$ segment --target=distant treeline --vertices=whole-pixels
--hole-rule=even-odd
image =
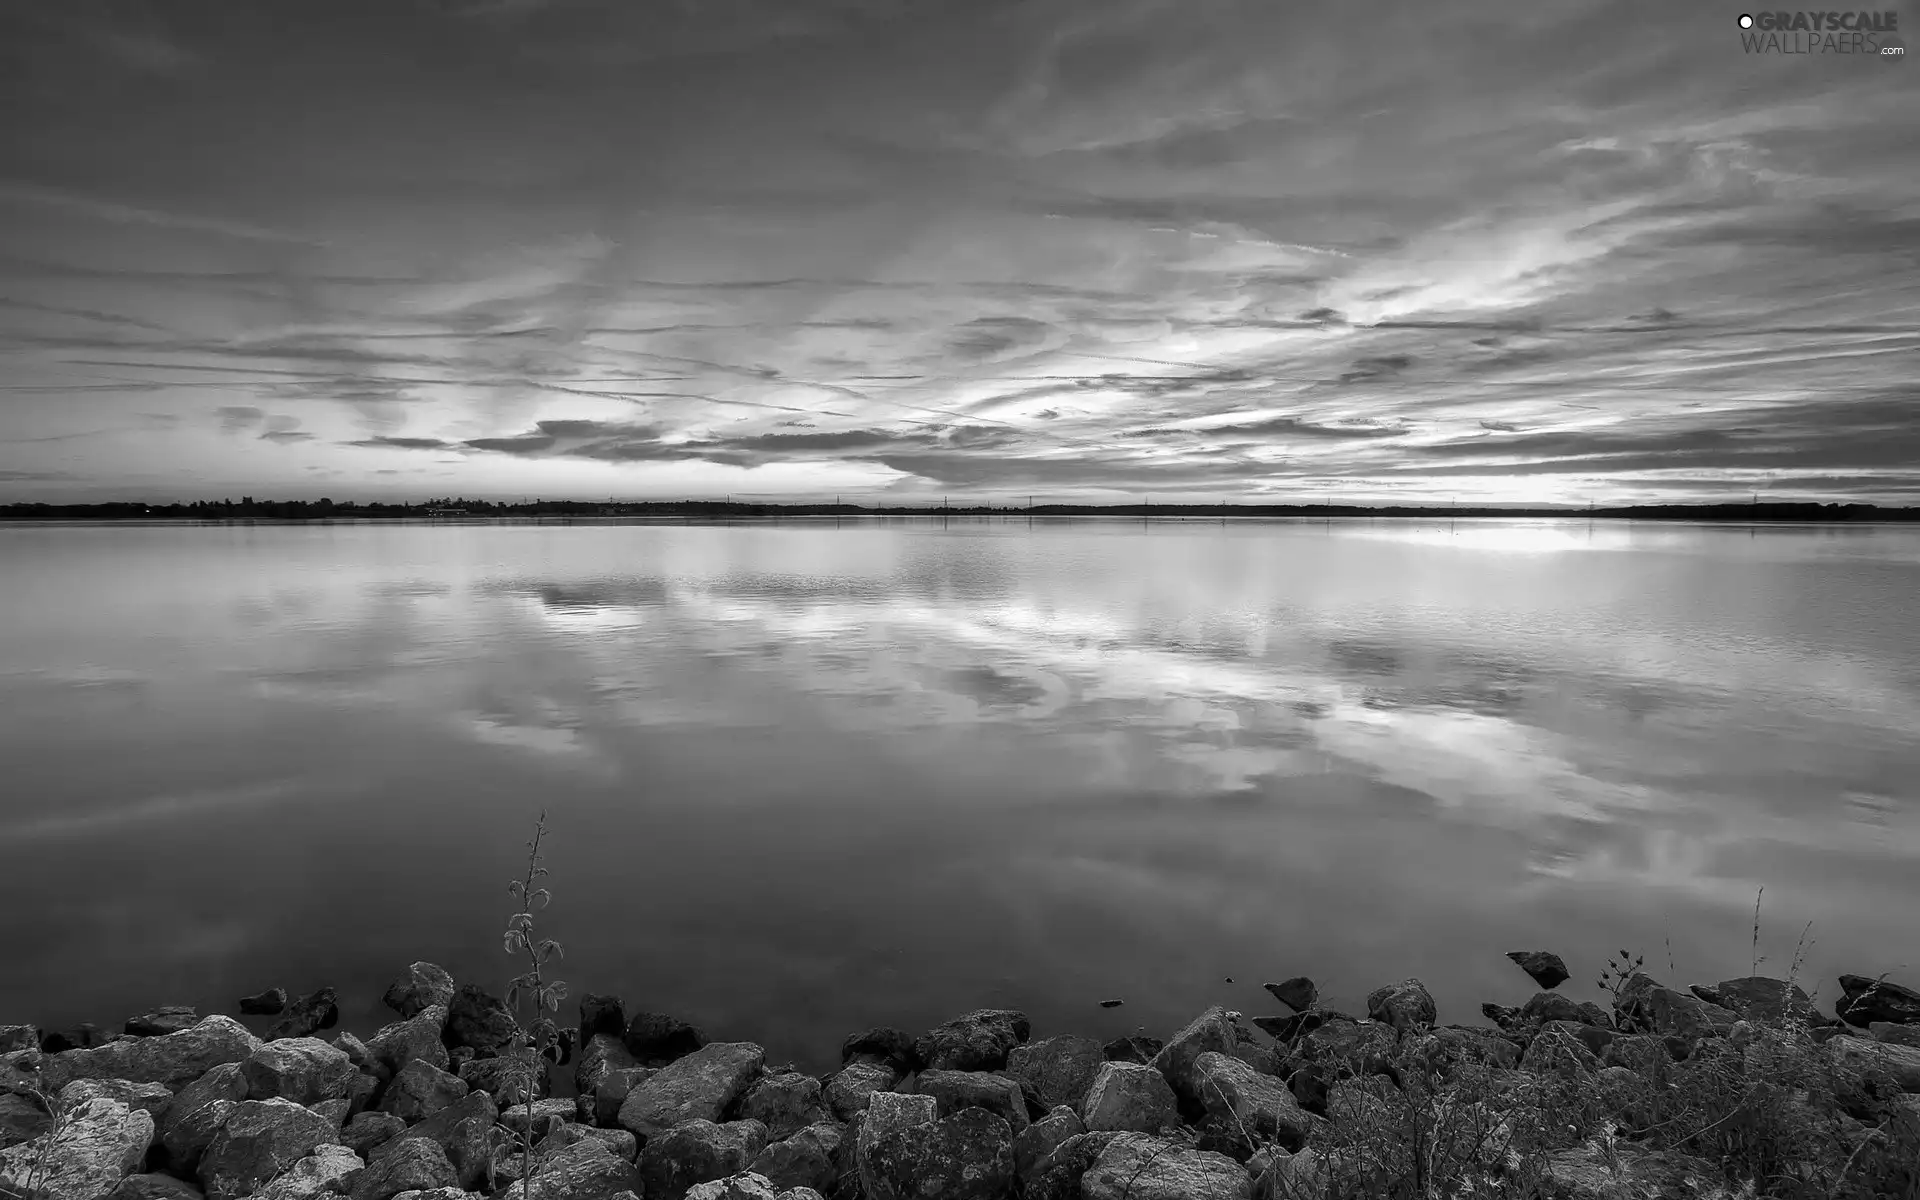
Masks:
[[[1158,518],[1271,517],[1579,517],[1720,522],[1920,522],[1920,508],[1854,504],[1777,502],[1631,506],[1602,508],[1305,504],[1213,504],[866,505],[843,503],[764,503],[704,500],[627,502],[538,500],[509,503],[460,498],[431,499],[418,504],[319,500],[259,500],[247,496],[237,501],[229,499],[157,504],[133,501],[80,504],[17,503],[0,505],[0,520],[262,520],[441,519],[523,517],[676,517],[697,518],[841,516],[1087,516]]]

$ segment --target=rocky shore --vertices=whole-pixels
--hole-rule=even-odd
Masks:
[[[1542,990],[1521,1007],[1482,1006],[1489,1025],[1441,1024],[1434,997],[1413,978],[1378,988],[1359,1015],[1325,1010],[1305,977],[1266,985],[1282,1014],[1249,1018],[1216,1006],[1167,1036],[1100,1041],[1066,1032],[1038,1038],[1019,1011],[974,1011],[918,1034],[880,1027],[846,1038],[838,1069],[818,1077],[772,1063],[757,1043],[713,1041],[688,1022],[589,994],[557,1051],[535,1061],[503,1000],[426,962],[408,966],[383,997],[398,1019],[367,1040],[339,1031],[332,990],[291,999],[276,988],[236,1002],[241,1019],[168,1006],[131,1018],[119,1034],[0,1025],[0,1193],[54,1200],[912,1200],[1312,1200],[1349,1196],[1676,1197],[1680,1196],[1920,1196],[1920,992],[1883,980],[1843,975],[1837,1013],[1829,1017],[1793,982],[1755,977],[1681,989],[1623,970],[1595,1003],[1555,991],[1569,973],[1552,953],[1509,954]]]

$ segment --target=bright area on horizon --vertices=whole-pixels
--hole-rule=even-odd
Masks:
[[[1366,0],[337,0],[272,4],[95,2],[10,6],[0,36],[0,501],[233,498],[737,498],[990,503],[1081,500],[1606,503],[1745,499],[1911,501],[1920,490],[1920,66],[1849,55],[1748,55],[1732,8],[1716,4]]]

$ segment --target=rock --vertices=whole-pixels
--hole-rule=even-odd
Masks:
[[[1019,1179],[1024,1200],[1080,1200],[1082,1178],[1101,1154],[1114,1140],[1131,1135],[1114,1132],[1090,1132],[1070,1138],[1038,1164],[1031,1173]]]
[[[348,1195],[354,1200],[391,1200],[401,1192],[458,1187],[456,1171],[440,1145],[426,1138],[405,1137],[392,1144],[388,1150],[374,1159],[356,1178]]]
[[[363,1160],[348,1148],[334,1143],[318,1146],[313,1153],[294,1163],[292,1167],[254,1194],[257,1200],[316,1200],[320,1197],[347,1192],[365,1167]]]
[[[268,1042],[250,1055],[241,1066],[249,1099],[259,1100],[282,1098],[304,1106],[344,1097],[357,1070],[345,1052],[320,1040],[308,1036]]]
[[[1512,1069],[1518,1066],[1521,1054],[1520,1047],[1511,1040],[1494,1031],[1475,1027],[1448,1026],[1437,1027],[1413,1043],[1413,1049],[1433,1072],[1448,1077],[1462,1064],[1485,1064],[1500,1068]]]
[[[741,1173],[766,1148],[766,1128],[756,1121],[739,1121],[722,1124],[696,1117],[643,1140],[638,1168],[647,1200],[679,1200],[695,1185]]]
[[[239,1102],[208,1143],[198,1169],[209,1200],[241,1200],[325,1144],[332,1143],[338,1132],[326,1119],[289,1100],[278,1098]]]
[[[110,1042],[91,1049],[78,1049],[47,1055],[41,1067],[42,1086],[56,1092],[75,1079],[98,1078],[161,1083],[172,1089],[182,1088],[218,1065],[245,1061],[261,1044],[242,1026],[230,1017],[216,1015],[203,1018],[191,1028],[175,1033]]]
[[[459,985],[448,1007],[448,1014],[443,1036],[449,1047],[468,1046],[481,1056],[499,1053],[514,1044],[519,1032],[518,1025],[504,1001],[475,984]]]
[[[1294,977],[1279,983],[1267,983],[1262,986],[1271,995],[1296,1013],[1303,1013],[1310,1009],[1318,998],[1317,985],[1308,977]]]
[[[138,1037],[167,1035],[191,1028],[199,1019],[194,1008],[187,1006],[163,1006],[127,1020],[124,1027],[125,1034]]]
[[[465,1081],[424,1061],[416,1060],[407,1064],[386,1087],[379,1104],[380,1110],[393,1115],[410,1124],[419,1122],[465,1097],[471,1089]]]
[[[1423,983],[1417,979],[1410,978],[1378,989],[1367,996],[1367,1011],[1370,1018],[1388,1025],[1402,1033],[1430,1028],[1437,1020],[1436,1004]]]
[[[1102,1046],[1103,1053],[1108,1061],[1119,1061],[1146,1064],[1165,1046],[1162,1040],[1142,1035],[1133,1035],[1115,1039]]]
[[[1646,1151],[1631,1143],[1619,1142],[1608,1148],[1592,1145],[1547,1154],[1544,1164],[1545,1180],[1558,1200],[1616,1200],[1630,1195],[1635,1200],[1729,1200],[1732,1194],[1721,1180],[1720,1172],[1706,1162],[1673,1152]]]
[[[70,1110],[95,1099],[109,1099],[149,1114],[157,1129],[174,1101],[174,1094],[161,1083],[138,1083],[124,1080],[84,1079],[67,1084],[59,1094],[59,1101]]]
[[[40,1048],[41,1036],[40,1031],[34,1026],[26,1024],[15,1024],[11,1025],[0,1025],[0,1054]]]
[[[453,978],[445,969],[435,964],[423,961],[410,964],[405,973],[388,986],[382,997],[382,1003],[404,1020],[414,1017],[427,1008],[434,1006],[450,1007],[454,1001],[456,990]]]
[[[1906,1046],[1847,1035],[1833,1037],[1827,1044],[1833,1056],[1836,1071],[1844,1076],[1855,1076],[1869,1072],[1887,1076],[1905,1093],[1920,1093],[1920,1048]]]
[[[375,1161],[394,1150],[399,1141],[418,1138],[432,1141],[442,1149],[454,1169],[459,1186],[472,1190],[490,1186],[492,1134],[500,1115],[498,1107],[488,1093],[475,1091],[437,1112],[405,1132],[403,1137],[386,1142],[370,1155],[370,1161]]]
[[[644,1191],[641,1175],[632,1162],[617,1155],[606,1142],[591,1137],[556,1150],[541,1158],[530,1188],[517,1181],[504,1192],[501,1200],[618,1200],[622,1197],[635,1198],[653,1193]]]
[[[1099,1006],[1104,1009],[1110,1009],[1119,1007],[1124,1004],[1124,1000],[1118,999],[1107,999],[1099,1002]]]
[[[574,1123],[564,1123],[554,1128],[536,1146],[536,1155],[545,1155],[585,1140],[599,1141],[617,1157],[631,1163],[637,1159],[638,1141],[634,1135],[624,1130],[595,1128]]]
[[[992,1071],[1004,1068],[1010,1051],[1030,1038],[1030,1023],[1024,1013],[1011,1010],[976,1010],[936,1027],[914,1042],[914,1057],[923,1068],[965,1071]]]
[[[1011,1131],[1016,1134],[1029,1124],[1026,1104],[1020,1084],[1009,1076],[985,1072],[970,1072],[929,1069],[918,1074],[915,1087],[916,1093],[935,1097],[938,1117],[950,1116],[968,1107],[978,1107],[998,1115],[1008,1122]]]
[[[522,1103],[528,1098],[528,1084],[532,1084],[531,1095],[536,1101],[551,1096],[551,1071],[548,1063],[522,1048],[515,1048],[509,1054],[487,1058],[478,1058],[459,1064],[458,1077],[472,1089],[486,1091],[504,1106]]]
[[[1081,1179],[1081,1194],[1084,1200],[1251,1200],[1252,1180],[1241,1165],[1228,1156],[1214,1152],[1188,1149],[1147,1134],[1118,1135],[1104,1148]]]
[[[876,1120],[872,1111],[862,1129],[857,1152],[860,1181],[868,1200],[918,1200],[923,1197],[939,1197],[943,1200],[1008,1200],[1015,1182],[1012,1132],[1005,1119],[974,1106],[932,1122]]]
[[[164,1174],[151,1173],[130,1175],[108,1194],[107,1200],[205,1200],[200,1189],[187,1182]]]
[[[1506,1006],[1484,1001],[1480,1006],[1482,1015],[1502,1030],[1512,1029],[1522,1023],[1521,1010],[1516,1007]]]
[[[1646,1075],[1672,1060],[1662,1039],[1646,1035],[1621,1035],[1613,1038],[1605,1047],[1601,1054],[1602,1063],[1607,1066],[1622,1066]]]
[[[1175,1035],[1151,1061],[1150,1065],[1163,1073],[1177,1097],[1196,1102],[1200,1100],[1193,1074],[1193,1065],[1198,1056],[1209,1051],[1230,1055],[1237,1044],[1237,1031],[1223,1006],[1213,1006]],[[1090,1121],[1089,1128],[1099,1128]]]
[[[275,986],[249,996],[242,997],[238,1002],[239,1011],[245,1015],[269,1016],[278,1015],[284,1011],[288,1003],[288,994],[283,987]]]
[[[605,1036],[620,1042],[628,1026],[624,1003],[618,995],[590,994],[583,995],[579,1002],[579,1042],[584,1047],[596,1037]]]
[[[52,1123],[51,1115],[38,1100],[27,1095],[8,1091],[0,1091],[0,1150],[37,1138],[48,1131]]]
[[[93,1023],[82,1023],[69,1029],[44,1033],[39,1047],[44,1053],[54,1054],[76,1049],[90,1049],[104,1045],[110,1039]]]
[[[69,1113],[60,1128],[0,1152],[0,1175],[19,1183],[36,1183],[46,1200],[98,1200],[140,1168],[156,1131],[150,1114],[107,1097],[88,1100]]]
[[[760,1120],[768,1129],[769,1138],[777,1141],[825,1119],[827,1114],[820,1082],[811,1076],[789,1071],[768,1076],[753,1084],[739,1102],[739,1118]]]
[[[591,1117],[594,1124],[604,1128],[618,1128],[618,1112],[632,1090],[658,1074],[662,1068],[646,1068],[636,1067],[616,1069],[610,1072],[595,1089],[591,1098]]]
[[[702,1049],[709,1043],[706,1036],[698,1029],[686,1022],[659,1013],[643,1012],[634,1015],[626,1026],[623,1037],[626,1048],[639,1064],[649,1066],[665,1066]]]
[[[824,1098],[834,1116],[843,1121],[850,1120],[856,1113],[866,1110],[872,1093],[889,1091],[900,1082],[900,1074],[891,1066],[883,1062],[855,1059],[844,1066],[827,1080],[824,1090]]]
[[[567,1099],[548,1099],[534,1102],[530,1107],[522,1102],[500,1109],[499,1123],[518,1134],[532,1127],[536,1140],[549,1136],[557,1127],[569,1123],[574,1114],[574,1103]]]
[[[332,987],[324,987],[293,1002],[286,1008],[280,1021],[276,1022],[266,1033],[265,1038],[269,1042],[283,1039],[308,1037],[320,1031],[334,1027],[338,1021],[337,994]]]
[[[579,1094],[590,1096],[612,1071],[639,1066],[619,1036],[601,1033],[593,1035],[582,1046],[574,1071],[575,1086]]]
[[[1007,1073],[1024,1087],[1030,1087],[1043,1108],[1050,1109],[1064,1105],[1077,1110],[1106,1060],[1104,1048],[1096,1039],[1075,1035],[1060,1035],[1014,1047],[1007,1056]]]
[[[1158,1069],[1147,1065],[1121,1062],[1107,1062],[1096,1077],[1083,1102],[1082,1115],[1088,1132],[1117,1131],[1152,1133],[1178,1125],[1177,1098],[1165,1075]]]
[[[339,1143],[366,1160],[373,1152],[407,1130],[407,1122],[389,1113],[366,1111],[354,1116],[345,1123],[340,1132]]]
[[[824,1192],[831,1189],[837,1177],[836,1158],[845,1135],[844,1127],[830,1122],[821,1122],[809,1126],[784,1139],[770,1143],[749,1163],[749,1169],[767,1178],[776,1188],[810,1187]]]
[[[687,1200],[777,1200],[778,1196],[773,1183],[765,1177],[754,1172],[748,1171],[721,1180],[711,1181],[696,1185],[687,1192]]]
[[[1756,976],[1721,981],[1711,989],[1691,988],[1697,997],[1713,1005],[1724,1008],[1745,1019],[1769,1025],[1778,1025],[1789,1019],[1804,1022],[1818,1017],[1812,1001],[1803,989],[1788,981]]]
[[[1014,1141],[1014,1155],[1015,1175],[1023,1182],[1033,1176],[1040,1164],[1070,1139],[1086,1132],[1086,1126],[1076,1111],[1069,1106],[1060,1106],[1016,1135]]]
[[[1559,955],[1544,951],[1514,951],[1505,956],[1527,974],[1540,988],[1550,991],[1571,977]]]
[[[451,1061],[442,1036],[448,1015],[446,1008],[435,1005],[422,1010],[411,1018],[385,1026],[367,1042],[367,1048],[374,1061],[395,1075],[409,1062],[417,1059],[444,1070],[450,1066]]]
[[[1600,1069],[1601,1061],[1574,1031],[1584,1027],[1565,1022],[1553,1022],[1544,1027],[1531,1041],[1521,1059],[1520,1069],[1529,1073],[1565,1075],[1571,1072],[1580,1075],[1591,1075]]]
[[[827,1200],[818,1190],[808,1187],[797,1187],[783,1191],[777,1196],[775,1200]]]
[[[1311,1119],[1284,1083],[1271,1075],[1261,1075],[1233,1056],[1210,1052],[1201,1054],[1194,1064],[1194,1075],[1199,1087],[1199,1099],[1219,1130],[1252,1136],[1256,1144],[1270,1138],[1290,1152],[1300,1150],[1310,1129]]]
[[[618,1124],[645,1140],[695,1118],[716,1123],[764,1068],[765,1051],[753,1043],[713,1043],[666,1066],[630,1092],[618,1111]]]
[[[1344,1017],[1334,1017],[1323,1022],[1296,1041],[1296,1054],[1305,1061],[1341,1065],[1362,1073],[1379,1071],[1396,1046],[1396,1034],[1392,1027],[1376,1021],[1360,1021]]]
[[[1508,1024],[1537,1024],[1553,1021],[1586,1022],[1590,1017],[1591,1012],[1569,996],[1554,992],[1544,991],[1536,994],[1516,1011],[1517,1019]]]
[[[1843,973],[1838,979],[1844,996],[1835,1009],[1843,1022],[1858,1028],[1866,1028],[1876,1021],[1896,1025],[1920,1025],[1920,991],[1887,980]]]
[[[843,1065],[859,1057],[883,1061],[893,1066],[898,1074],[904,1075],[922,1066],[915,1056],[915,1039],[904,1031],[886,1027],[877,1027],[850,1036],[842,1043],[841,1060]]]
[[[168,1165],[180,1174],[191,1174],[212,1135],[236,1105],[247,1097],[247,1087],[241,1062],[232,1062],[214,1067],[176,1093],[158,1127],[158,1134]],[[210,1109],[217,1101],[228,1106],[219,1112]]]
[[[1867,1026],[1867,1031],[1874,1040],[1890,1044],[1920,1048],[1920,1026],[1895,1024],[1876,1021]]]

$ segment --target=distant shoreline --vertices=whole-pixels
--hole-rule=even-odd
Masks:
[[[1920,507],[1883,507],[1866,504],[1772,503],[1622,506],[1586,509],[1552,507],[1173,504],[986,506],[865,506],[849,504],[772,504],[693,501],[622,504],[552,501],[512,504],[461,502],[428,505],[273,502],[149,505],[132,501],[80,505],[0,504],[0,522],[155,521],[205,523],[350,523],[354,522],[483,523],[506,521],[776,520],[798,518],[1092,518],[1162,520],[1389,518],[1394,519],[1529,519],[1658,521],[1707,524],[1900,524],[1920,522]]]

